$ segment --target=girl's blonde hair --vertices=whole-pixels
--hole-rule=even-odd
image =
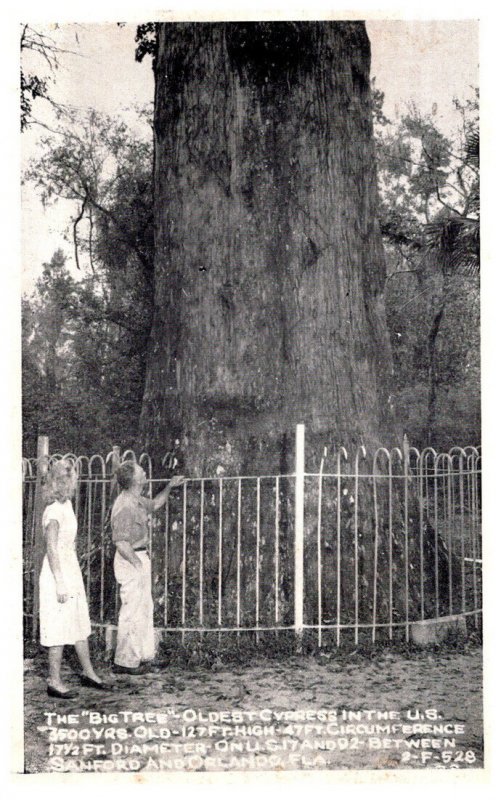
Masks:
[[[61,459],[52,463],[49,469],[43,489],[44,501],[46,505],[50,504],[56,500],[56,481],[64,477],[68,479],[70,491],[68,496],[73,497],[77,484],[77,474],[72,462],[66,459]]]

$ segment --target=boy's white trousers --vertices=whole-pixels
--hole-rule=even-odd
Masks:
[[[118,621],[117,642],[114,661],[118,665],[135,669],[143,661],[153,660],[155,654],[153,620],[153,602],[151,592],[151,565],[149,556],[146,551],[135,552],[141,562],[141,568],[135,567],[116,551],[114,562],[115,577],[120,587],[120,594],[121,604]]]

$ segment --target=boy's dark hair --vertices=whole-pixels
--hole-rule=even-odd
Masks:
[[[120,464],[116,471],[116,479],[120,489],[125,490],[130,488],[134,480],[135,462],[131,460],[127,460]]]

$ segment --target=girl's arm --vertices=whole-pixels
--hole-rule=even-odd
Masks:
[[[54,576],[56,587],[57,599],[59,603],[63,603],[67,601],[68,595],[60,562],[58,550],[57,546],[59,533],[59,523],[55,520],[50,520],[46,528],[47,550],[47,554],[49,565]]]

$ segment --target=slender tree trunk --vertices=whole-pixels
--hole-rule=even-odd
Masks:
[[[428,336],[429,378],[428,411],[426,429],[427,427],[428,443],[431,446],[435,440],[437,417],[437,413],[438,391],[440,383],[440,372],[438,360],[439,354],[437,347],[443,317],[451,290],[451,284],[450,277],[444,273],[440,300],[438,309],[436,310]]]
[[[376,181],[369,77],[370,47],[363,22],[310,22],[306,23],[270,23],[160,24],[156,64],[154,193],[155,199],[155,311],[149,350],[141,426],[142,443],[151,451],[166,452],[178,438],[190,474],[213,473],[218,464],[232,470],[277,471],[291,466],[294,424],[304,420],[313,439],[350,446],[363,443],[368,447],[395,442],[395,426],[388,409],[391,354],[383,311],[384,265],[382,243],[376,219]]]

